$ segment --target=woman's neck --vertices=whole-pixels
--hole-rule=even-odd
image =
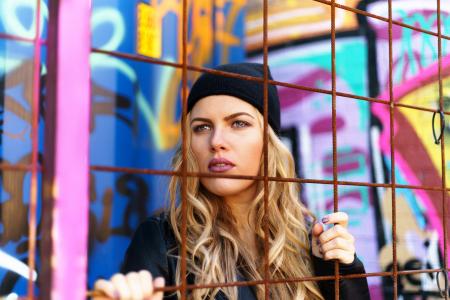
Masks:
[[[249,189],[237,195],[230,196],[223,199],[228,207],[229,207],[236,221],[236,229],[239,235],[240,240],[245,243],[245,247],[253,256],[257,255],[257,250],[255,230],[252,224],[252,219],[251,208],[256,195],[256,185],[255,188]]]
[[[224,197],[223,200],[230,209],[236,221],[238,228],[237,228],[240,232],[240,228],[250,229],[249,219],[250,215],[250,211],[254,201],[256,194],[256,185],[253,186],[238,194]]]

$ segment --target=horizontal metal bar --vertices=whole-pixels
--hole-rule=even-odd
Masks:
[[[8,40],[22,42],[32,43],[36,43],[36,39],[32,38],[27,38],[9,34],[5,33],[0,33],[0,40]],[[38,39],[38,43],[40,43],[40,45],[46,45],[46,40],[40,39]]]

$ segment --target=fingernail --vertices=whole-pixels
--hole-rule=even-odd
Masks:
[[[162,277],[157,277],[154,282],[154,286],[157,287],[163,287],[165,283],[165,279]]]
[[[329,222],[329,218],[327,216],[322,218],[322,223],[326,224],[327,223]]]

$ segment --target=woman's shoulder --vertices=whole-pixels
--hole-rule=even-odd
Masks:
[[[174,235],[171,229],[169,220],[167,214],[158,214],[150,217],[140,224],[134,234],[125,255],[124,262],[122,266],[122,272],[136,271],[142,269],[148,269],[155,273],[155,266],[159,266],[162,262],[166,261],[167,252],[176,242]],[[165,262],[161,269],[168,269]]]
[[[142,239],[153,246],[156,244],[161,243],[167,244],[167,242],[171,243],[171,240],[175,238],[171,226],[168,213],[162,212],[163,213],[156,214],[149,217],[139,225],[133,237],[133,240],[138,239]]]
[[[142,227],[144,228],[151,227],[163,227],[169,225],[169,216],[167,212],[161,212],[151,216],[146,219],[139,225],[138,229]]]

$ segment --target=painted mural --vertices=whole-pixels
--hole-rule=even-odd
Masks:
[[[33,82],[33,64],[34,46],[30,43],[0,39],[0,161],[4,164],[21,164],[26,165],[31,163],[31,119],[32,115],[31,109]],[[3,170],[0,175],[0,295],[4,295],[14,292],[20,295],[26,292],[27,280],[29,276],[28,259],[28,218],[30,195],[31,172]],[[36,27],[35,12],[37,1],[19,1],[5,0],[0,2],[0,33],[34,39]],[[48,14],[47,1],[41,1],[41,27],[40,38],[46,38]],[[42,152],[43,116],[44,108],[41,102],[39,122],[39,138],[40,142],[39,157]],[[41,83],[45,81],[45,46],[42,54]],[[39,272],[39,261],[38,259],[32,280],[36,280]],[[40,232],[39,225],[37,229],[39,238]],[[43,95],[43,89],[41,89],[41,100]],[[38,208],[38,220],[40,213]]]
[[[330,34],[331,30],[331,22],[330,6],[319,2],[313,1],[279,0],[268,0],[268,41],[269,45],[280,45],[301,39],[317,36],[326,36]],[[246,50],[251,51],[262,48],[263,32],[263,2],[258,0],[249,0],[247,7],[245,39],[246,45]],[[356,15],[343,10],[336,10],[336,31],[342,31],[355,30],[358,26]],[[338,2],[349,7],[355,8],[360,0],[343,0]]]
[[[389,129],[389,105],[370,103],[337,96],[336,112],[338,179],[342,181],[389,183],[391,171]],[[349,29],[338,32],[336,43],[336,86],[338,91],[360,96],[369,96],[389,100],[388,85],[389,68],[388,23],[372,18],[359,18],[359,31]],[[396,189],[397,248],[398,270],[408,270],[442,268],[443,242],[442,215],[442,192],[416,189]],[[295,129],[300,177],[310,179],[332,179],[331,96],[327,94],[279,87],[282,104],[282,125],[286,128]],[[392,271],[392,193],[391,189],[350,186],[338,186],[339,209],[348,212],[352,220],[349,226],[357,241],[357,250],[368,272]],[[393,25],[393,81],[394,98],[396,102],[433,109],[439,109],[438,58],[438,40],[434,36]],[[395,110],[394,127],[396,170],[396,183],[409,185],[442,187],[442,175],[440,145],[434,144],[431,123],[433,113],[401,108]],[[303,30],[289,46],[270,48],[268,58],[274,77],[278,80],[313,88],[331,90],[331,61],[330,36],[319,31]],[[437,32],[436,4],[420,1],[394,1],[393,14],[395,20],[427,30]],[[399,276],[398,295],[404,299],[430,299],[439,297],[436,274]],[[313,212],[319,216],[333,210],[333,186],[321,184],[303,184],[302,198]],[[392,299],[393,283],[391,278],[369,278],[372,299]],[[444,108],[448,107],[449,72],[448,41],[442,40]],[[386,1],[371,1],[371,3],[359,3],[358,7],[387,18],[388,9]],[[442,5],[442,32],[447,35],[450,30],[448,3]],[[262,56],[253,56],[253,60],[262,61]],[[446,152],[446,170],[449,157]],[[446,138],[448,134],[446,126],[444,133]],[[316,22],[311,18],[308,24]]]
[[[114,166],[137,168],[168,169],[170,165],[170,158],[180,139],[179,125],[181,110],[181,72],[174,68],[148,64],[92,53],[91,58],[92,92],[91,144],[91,165]],[[89,254],[88,287],[100,276],[107,277],[119,269],[123,254],[137,225],[154,211],[165,205],[164,178],[124,173],[91,172],[89,225]],[[92,28],[92,47],[100,49],[142,55],[173,62],[181,62],[182,2],[175,0],[153,1],[118,1],[96,0],[93,4],[91,24]],[[33,48],[31,44],[0,40],[1,138],[1,158],[3,163],[29,163],[31,150],[30,125],[31,77]],[[196,1],[189,8],[188,60],[191,65],[208,66],[244,59],[243,38],[244,2],[235,0],[219,1],[214,5],[209,1]],[[28,210],[30,175],[25,172],[4,171],[1,178],[0,225],[0,295],[12,294],[25,295],[27,291],[27,260]],[[30,21],[35,9],[35,1],[1,0],[0,5],[0,32],[18,36],[32,38],[34,25]],[[41,24],[48,21],[48,7],[43,1]],[[42,97],[45,92],[45,65],[42,69]],[[195,72],[189,72],[189,84],[200,74]],[[151,31],[156,23],[160,28],[160,32]],[[46,38],[46,27],[42,26],[42,38]],[[142,43],[151,44],[148,49],[142,47]],[[155,17],[151,23],[147,20],[151,17]]]
[[[93,96],[93,108],[91,140],[91,165],[97,165],[166,170],[170,168],[170,159],[180,140],[181,98],[181,70],[170,67],[147,64],[93,53],[91,57]],[[121,173],[91,172],[91,189],[89,286],[99,277],[109,277],[119,269],[124,252],[137,225],[154,211],[166,205],[168,177]],[[182,0],[146,1],[121,2],[113,5],[110,1],[95,1],[93,8],[93,46],[97,48],[143,55],[171,62],[182,62]],[[244,54],[242,43],[244,13],[244,3],[240,1],[216,1],[216,6],[210,1],[194,1],[189,7],[189,25],[187,53],[189,63],[198,66],[211,66],[230,61],[243,60]],[[195,72],[188,72],[189,85],[199,74]],[[155,33],[155,23],[161,28]],[[146,21],[150,17],[155,17],[152,22]],[[148,45],[147,49],[140,44]]]
[[[396,189],[398,221],[398,245],[399,269],[438,268],[442,266],[443,245],[442,210],[443,201],[441,193],[418,189],[414,190]],[[393,30],[393,66],[392,73],[394,102],[434,109],[439,109],[438,54],[438,39],[431,35],[396,26]],[[394,123],[394,137],[396,142],[394,148],[396,183],[420,186],[442,186],[441,147],[435,144],[432,132],[432,113],[403,108],[395,110]],[[395,20],[427,30],[437,32],[437,18],[435,3],[396,1],[393,6],[393,16]],[[379,86],[379,98],[389,100],[389,70],[386,63],[388,52],[387,25],[370,19],[369,23],[375,34],[377,53],[377,70]],[[437,294],[436,273],[411,278],[405,277],[400,281],[400,290],[405,294],[422,294],[429,297]],[[380,264],[383,270],[392,269],[392,238],[388,228],[392,223],[390,209],[390,190],[385,190],[381,200],[386,240],[386,244],[380,250]],[[385,106],[372,106],[372,113],[381,122],[381,131],[379,146],[389,173],[392,167],[391,156],[391,146],[389,140],[389,108]],[[449,54],[448,41],[442,40],[442,74],[444,109],[448,108],[449,65]],[[450,33],[450,8],[446,2],[441,8],[442,34]],[[369,11],[375,13],[386,11],[386,3],[376,2],[368,6]],[[445,165],[446,171],[449,158],[447,154]],[[389,296],[389,291],[385,289],[385,297]],[[446,149],[450,144],[446,141]],[[444,130],[446,137],[448,132]]]
[[[93,53],[91,57],[92,79],[91,164],[95,165],[168,170],[170,159],[180,139],[181,91],[181,72],[175,68],[150,64]],[[153,212],[165,206],[167,176],[91,171],[88,287],[99,277],[107,277],[117,271],[131,235],[138,224]],[[271,0],[269,7],[269,61],[275,80],[326,90],[331,89],[330,8],[316,1]],[[94,0],[92,14],[92,44],[94,48],[141,55],[173,62],[181,62],[182,0],[119,1]],[[261,1],[227,0],[213,1],[189,1],[188,62],[197,66],[212,66],[228,62],[262,60],[262,16]],[[391,183],[391,158],[389,106],[338,96],[336,104],[338,175],[339,181]],[[336,69],[336,87],[340,92],[389,100],[388,23],[337,10]],[[332,144],[332,110],[330,94],[279,87],[282,106],[282,132],[296,159],[298,173],[302,179],[333,179]],[[0,40],[0,156],[3,163],[29,163],[31,148],[30,126],[31,77],[33,48],[30,44]],[[396,189],[397,253],[399,270],[441,268],[443,255],[442,192],[414,189]],[[392,270],[392,193],[391,189],[346,185],[338,188],[339,208],[351,216],[350,230],[357,238],[357,250],[369,273]],[[0,219],[0,296],[13,292],[22,295],[26,293],[28,216],[30,173],[4,170],[1,174]],[[437,109],[439,97],[437,37],[394,25],[393,30],[393,90],[395,102]],[[396,107],[394,121],[396,183],[423,186],[442,186],[441,145],[435,145],[431,128],[432,113]],[[0,32],[33,38],[35,1],[0,0]],[[413,0],[393,0],[393,15],[396,20],[431,31],[437,31],[436,3]],[[439,296],[435,274],[399,276],[399,299],[434,299]],[[333,185],[308,183],[301,186],[302,199],[317,216],[333,211]],[[445,109],[450,108],[450,43],[442,41],[442,77]],[[392,299],[392,280],[388,277],[369,277],[372,300]],[[387,17],[387,1],[341,0],[341,4],[366,10]],[[441,0],[443,33],[450,36],[450,5]],[[48,10],[44,0],[42,19],[42,38],[46,37]],[[445,172],[450,186],[450,151],[445,151]],[[444,129],[447,150],[450,142],[449,124]],[[189,85],[200,73],[188,72]],[[44,84],[46,71],[44,63],[41,68],[41,79]],[[44,99],[45,91],[43,87],[40,95]],[[46,110],[42,101],[41,114]]]
[[[331,95],[314,92],[309,92],[278,86],[281,100],[282,114],[282,126],[286,128],[297,128],[300,162],[299,173],[302,178],[329,180],[333,180],[332,117]],[[338,178],[342,181],[371,182],[371,150],[369,145],[370,135],[370,107],[368,102],[338,97],[336,112],[337,136]],[[269,57],[273,75],[277,80],[314,88],[331,89],[331,51],[328,38],[321,41],[269,52]],[[368,272],[379,272],[377,236],[367,234],[367,228],[376,228],[376,224],[372,192],[369,188],[360,186],[340,186],[338,190],[339,200],[339,209],[348,213],[351,217],[349,228],[356,238],[358,252]],[[356,36],[339,39],[336,46],[337,75],[336,73],[337,91],[363,96],[367,95],[367,75],[365,67],[367,63],[365,50],[367,46],[364,36]],[[333,212],[333,185],[315,184],[304,184],[302,197],[312,211],[319,217]],[[381,279],[374,277],[368,279],[372,290],[380,289]],[[343,66],[352,65],[351,71]],[[255,60],[261,61],[262,57]]]

